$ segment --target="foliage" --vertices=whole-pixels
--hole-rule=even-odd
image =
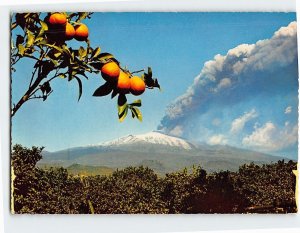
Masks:
[[[207,190],[206,194],[202,197],[196,196],[192,208],[191,212],[194,213],[204,212],[205,213],[242,213],[248,205],[247,199],[236,190],[234,186],[235,185],[232,178],[232,174],[236,174],[228,171],[221,171],[221,172],[210,174],[207,178]]]
[[[117,214],[128,213],[134,214],[141,213],[145,214],[164,213],[168,213],[165,204],[161,198],[161,193],[162,181],[151,169],[142,167],[129,167],[123,170],[116,171],[110,176],[100,176],[88,177],[84,179],[85,184],[86,184],[89,196],[95,210],[95,213],[103,213],[108,214],[119,213]]]
[[[120,68],[131,76],[135,73],[145,71],[143,70],[131,72],[127,69],[120,66],[120,62],[110,53],[101,53],[100,47],[91,47],[88,37],[83,39],[79,39],[78,47],[74,48],[69,44],[70,38],[64,33],[67,33],[67,24],[72,28],[82,25],[82,21],[91,18],[92,13],[84,12],[70,13],[62,12],[55,13],[66,19],[66,23],[62,25],[52,25],[49,19],[53,13],[49,13],[42,19],[43,14],[39,13],[17,13],[13,15],[11,22],[11,67],[12,73],[16,71],[16,64],[24,59],[33,63],[33,71],[30,78],[24,77],[24,80],[28,80],[28,87],[17,103],[13,103],[11,117],[28,101],[35,99],[42,99],[44,102],[53,93],[52,82],[60,78],[69,81],[76,81],[78,85],[78,101],[81,97],[83,92],[83,84],[82,79],[88,79],[91,74],[98,74],[105,63],[113,62],[117,63]],[[125,94],[119,93],[114,84],[107,82],[95,90],[94,96],[103,96],[112,93],[112,98],[118,95],[118,114],[120,122],[125,119],[128,108],[132,111],[132,117],[135,117],[141,121],[142,117],[140,110],[137,108],[141,106],[141,100],[138,100],[128,105]],[[157,79],[152,79],[152,71],[149,66],[148,72],[144,72],[141,76],[145,83],[148,89],[152,89],[155,87],[160,88]],[[84,25],[87,31],[89,29]]]
[[[14,171],[15,178],[13,181],[14,191],[13,189],[14,201],[14,211],[17,213],[53,213],[63,214],[70,213],[89,213],[89,211],[84,194],[84,187],[79,177],[70,177],[65,169],[61,168],[50,169],[46,171],[35,167],[36,163],[41,157],[41,152],[42,148],[33,147],[32,149],[25,148],[19,145],[15,145],[13,149],[12,158],[12,164]]]
[[[200,167],[194,167],[191,172],[186,169],[168,174],[161,178],[148,167],[129,167],[122,170],[116,170],[110,175],[82,176],[70,175],[65,168],[53,168],[43,169],[36,167],[37,161],[41,159],[42,148],[33,147],[31,150],[20,145],[14,145],[12,153],[12,165],[15,177],[12,182],[14,187],[13,193],[14,209],[15,213],[76,213],[117,214],[142,213],[146,214],[159,213],[163,214],[170,213],[250,213],[254,212],[265,213],[293,213],[297,211],[295,203],[295,177],[292,172],[296,167],[296,163],[292,161],[286,162],[280,160],[276,163],[259,166],[252,163],[241,166],[238,172],[221,171],[209,174]]]
[[[166,176],[163,180],[164,187],[162,195],[162,198],[167,205],[168,209],[168,213],[189,213],[193,212],[193,210],[196,199],[201,199],[207,192],[207,188],[206,171],[200,168],[194,168],[191,174],[188,173],[187,169],[185,169],[181,172],[171,173],[166,175]]]
[[[295,193],[296,179],[291,170],[297,170],[297,165],[294,161],[285,162],[282,160],[276,163],[259,166],[253,163],[246,165],[241,166],[238,173],[234,174],[233,177],[236,190],[244,196],[245,196],[250,206],[256,206],[279,207],[284,208],[285,211],[290,212],[295,211]]]

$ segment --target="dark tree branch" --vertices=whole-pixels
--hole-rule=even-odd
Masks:
[[[23,104],[27,101],[28,101],[29,97],[31,96],[33,92],[35,93],[38,90],[34,91],[36,89],[44,78],[46,78],[46,77],[41,75],[41,73],[40,71],[37,78],[30,87],[20,99],[17,104],[13,107],[11,114],[11,116],[12,118],[15,114]]]
[[[45,95],[41,96],[35,96],[35,95],[29,98],[28,100],[37,99],[43,99],[46,97],[44,96],[49,97],[50,95],[53,91],[52,89],[50,92]]]
[[[145,71],[144,69],[140,70],[131,72],[131,74],[138,73]]]
[[[30,85],[31,86],[35,75],[38,69],[39,71],[38,73],[40,73],[40,66],[38,68],[37,66],[32,74],[31,80],[30,81],[28,89],[29,87],[30,89]]]

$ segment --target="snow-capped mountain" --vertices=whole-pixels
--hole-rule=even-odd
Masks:
[[[195,146],[185,140],[184,140],[180,138],[171,136],[155,131],[144,134],[136,135],[130,135],[123,137],[110,141],[109,141],[99,144],[101,146],[105,146],[109,147],[126,145],[144,143],[148,143],[152,144],[169,146],[189,150],[193,149]]]
[[[214,146],[205,144],[200,144],[192,143],[186,140],[176,137],[167,135],[156,131],[138,135],[129,135],[113,140],[94,145],[90,145],[82,147],[76,147],[54,152],[44,152],[43,159],[39,162],[42,164],[54,164],[62,166],[68,166],[75,164],[98,166],[105,166],[113,169],[118,168],[123,168],[129,166],[147,166],[162,174],[178,170],[195,165],[199,165],[209,171],[226,170],[236,170],[243,164],[253,162],[260,164],[265,163],[275,162],[283,158],[268,155],[258,152],[227,146],[218,145]]]

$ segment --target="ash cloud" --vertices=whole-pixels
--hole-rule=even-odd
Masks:
[[[298,88],[298,76],[296,22],[291,22],[288,26],[280,28],[270,39],[260,40],[253,44],[242,44],[228,51],[226,55],[217,54],[214,59],[206,62],[203,67],[199,75],[195,78],[193,83],[182,96],[179,96],[167,109],[166,113],[157,129],[166,133],[193,139],[196,137],[203,141],[207,141],[215,135],[220,135],[225,132],[216,132],[211,129],[213,118],[219,118],[224,131],[224,124],[228,124],[227,130],[229,133],[232,122],[238,116],[242,116],[239,112],[236,117],[230,115],[230,109],[247,102],[251,102],[255,98],[265,100],[271,99],[275,96],[285,96],[295,92]],[[260,106],[252,106],[250,109],[255,108],[260,113]],[[226,120],[220,118],[220,113],[223,117],[225,115]],[[250,110],[248,109],[243,109],[242,113]]]

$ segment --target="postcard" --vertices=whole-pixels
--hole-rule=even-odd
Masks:
[[[16,214],[195,214],[296,213],[296,182],[298,151],[298,68],[296,13],[237,12],[14,12],[11,17],[11,213]]]

